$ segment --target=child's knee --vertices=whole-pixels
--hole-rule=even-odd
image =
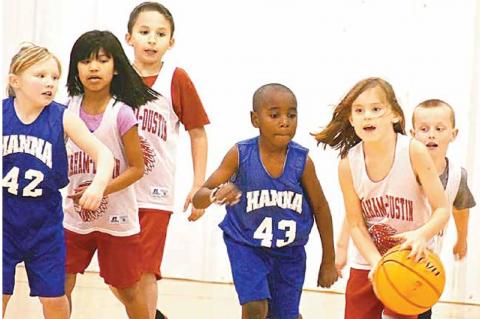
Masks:
[[[267,301],[263,300],[261,301],[254,301],[247,303],[242,306],[242,319],[265,319],[267,318],[268,310],[268,305]]]
[[[46,308],[59,308],[59,309],[63,308],[68,305],[68,301],[65,295],[58,297],[39,297],[41,304]]]
[[[140,293],[139,285],[140,284],[136,283],[134,285],[126,288],[115,288],[115,289],[123,302],[129,303],[133,302],[137,298]]]

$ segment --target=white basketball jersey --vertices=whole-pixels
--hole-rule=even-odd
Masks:
[[[453,209],[453,204],[457,195],[459,189],[461,178],[461,167],[455,165],[450,161],[448,161],[448,171],[447,184],[445,188],[446,197],[447,197],[448,203],[450,210],[451,214]],[[436,254],[440,255],[442,248],[445,235],[448,226],[445,226],[444,230],[440,233],[434,237],[434,245],[433,250]]]
[[[397,133],[395,156],[391,169],[385,178],[377,182],[372,181],[367,173],[362,142],[353,147],[348,153],[348,157],[355,190],[361,202],[363,216],[372,239],[381,254],[396,244],[394,240],[389,239],[392,235],[416,229],[425,224],[431,215],[429,205],[423,190],[417,181],[410,161],[410,138]],[[354,255],[351,266],[358,269],[370,269],[370,265],[363,257],[353,244]]]
[[[64,227],[71,231],[82,234],[98,231],[117,236],[129,236],[140,232],[138,216],[138,210],[133,185],[122,190],[111,194],[102,199],[100,207],[95,211],[86,210],[82,209],[69,198],[65,198],[65,210]],[[113,155],[115,163],[112,179],[116,177],[126,170],[128,166],[121,137],[117,125],[117,119],[119,111],[124,104],[111,98],[106,108],[99,126],[93,133],[101,142],[109,148]],[[95,162],[73,142],[69,140],[66,145],[69,150],[68,160],[69,164],[69,175],[70,183],[67,190],[67,194],[73,194],[75,189],[80,186],[90,184],[96,172]],[[82,96],[76,96],[70,101],[68,110],[79,115],[82,100]]]
[[[135,184],[135,190],[139,207],[142,208],[150,208],[168,211],[173,211],[174,203],[174,191],[176,163],[176,149],[178,140],[180,121],[173,108],[171,93],[171,87],[173,75],[176,67],[164,62],[161,71],[152,88],[163,96],[140,107],[137,114],[144,153],[145,165],[145,176]]]

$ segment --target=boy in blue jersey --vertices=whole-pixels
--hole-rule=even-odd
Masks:
[[[251,114],[251,123],[261,131],[258,137],[240,142],[230,149],[217,169],[194,196],[193,203],[196,208],[204,209],[213,203],[226,204],[227,214],[220,226],[224,232],[224,237],[231,266],[234,283],[242,309],[242,319],[257,318],[294,319],[301,318],[299,306],[306,266],[305,245],[315,219],[322,242],[323,254],[318,276],[317,285],[328,288],[338,279],[334,264],[333,232],[331,217],[328,204],[316,175],[314,165],[308,154],[307,149],[292,141],[297,128],[297,101],[292,91],[284,85],[272,83],[258,88],[253,97],[253,110]]]

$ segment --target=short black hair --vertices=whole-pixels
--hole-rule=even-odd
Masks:
[[[264,99],[266,95],[268,90],[281,91],[287,93],[292,96],[295,106],[297,105],[297,100],[295,95],[291,89],[284,85],[279,83],[269,83],[264,85],[263,85],[256,90],[253,96],[253,101],[252,103],[253,107],[253,111],[257,111],[264,101]]]
[[[161,14],[166,18],[170,25],[171,29],[171,36],[173,37],[175,26],[174,20],[172,15],[170,11],[163,5],[157,2],[143,2],[135,7],[131,12],[129,18],[127,26],[128,33],[132,34],[132,29],[136,22],[140,13],[146,11],[156,11]]]
[[[70,56],[69,72],[67,79],[67,84],[68,94],[71,96],[79,95],[84,93],[84,89],[78,74],[78,63],[83,60],[98,56],[99,52],[103,49],[108,56],[114,60],[114,67],[118,74],[114,75],[110,88],[110,92],[117,100],[121,101],[135,109],[157,98],[159,94],[147,86],[131,65],[117,37],[109,31],[104,31],[94,30],[82,34],[76,41],[72,48]]]

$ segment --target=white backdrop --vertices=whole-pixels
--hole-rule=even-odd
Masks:
[[[336,173],[338,159],[336,153],[318,148],[308,133],[328,123],[333,107],[358,80],[370,76],[380,76],[391,82],[405,111],[409,129],[412,108],[426,98],[443,98],[455,108],[460,135],[449,151],[450,158],[468,169],[470,186],[479,203],[480,152],[477,146],[480,134],[477,109],[480,105],[480,0],[409,0],[395,1],[376,0],[310,1],[296,2],[280,0],[208,1],[166,0],[164,4],[171,10],[176,22],[176,46],[165,56],[186,69],[194,81],[212,122],[207,129],[209,140],[208,175],[217,166],[227,150],[237,141],[257,134],[248,121],[252,94],[257,87],[268,82],[279,82],[288,86],[296,93],[299,103],[299,122],[296,141],[310,148],[320,180],[330,204],[336,232],[343,217],[343,204]],[[2,88],[4,84],[10,60],[22,41],[31,41],[47,47],[59,56],[66,71],[71,47],[81,33],[94,29],[109,29],[119,37],[130,57],[133,53],[124,40],[129,11],[141,1],[128,0],[63,0],[2,0]],[[192,180],[188,134],[182,133],[178,156],[176,212],[170,225],[163,268],[164,276],[171,277],[228,282],[231,278],[227,257],[218,224],[224,216],[224,208],[212,207],[201,220],[195,223],[186,222],[187,215],[179,212]],[[456,232],[451,228],[445,249],[444,260],[448,269],[449,283],[443,299],[480,303],[480,238],[476,229],[480,223],[479,208],[471,210],[468,259],[462,263],[453,263],[450,254]],[[307,247],[308,265],[305,287],[314,288],[322,249],[315,229]],[[344,280],[335,285],[334,290],[344,290]],[[63,87],[57,100],[66,95]]]

